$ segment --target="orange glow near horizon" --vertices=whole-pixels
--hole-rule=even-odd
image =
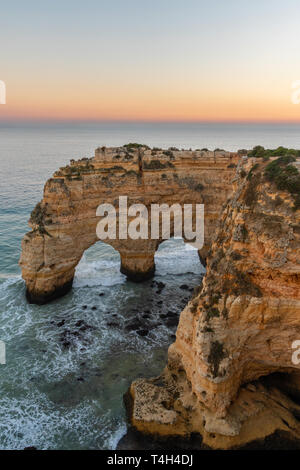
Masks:
[[[154,0],[150,3],[136,0],[104,2],[89,0],[85,4],[74,2],[63,0],[56,5],[48,0],[37,2],[29,1],[17,10],[8,3],[3,10],[3,24],[0,33],[0,40],[7,45],[1,52],[0,80],[5,81],[7,89],[7,105],[0,105],[0,121],[13,120],[73,120],[80,121],[103,120],[128,121],[295,122],[300,122],[300,105],[291,103],[292,82],[300,79],[299,53],[300,41],[298,22],[300,6],[296,0],[272,0],[272,9],[269,1],[254,0],[246,5],[236,0],[206,2],[199,0],[190,0],[188,6],[179,1]]]
[[[190,86],[188,90],[183,90],[178,87],[157,89],[152,87],[148,89],[138,88],[138,84],[129,89],[106,86],[99,90],[94,84],[82,89],[76,86],[65,88],[61,90],[57,87],[40,88],[36,86],[22,90],[15,90],[7,84],[7,105],[0,105],[0,120],[65,120],[86,121],[90,120],[143,121],[160,121],[251,122],[300,122],[300,105],[291,104],[291,89],[286,85],[285,93],[281,94],[276,90],[259,93],[252,88],[251,92],[235,87],[235,93],[230,93],[230,90],[205,87],[202,92]]]

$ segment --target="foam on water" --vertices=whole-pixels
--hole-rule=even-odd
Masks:
[[[80,287],[107,286],[111,286],[124,283],[126,280],[126,276],[120,273],[120,261],[103,260],[99,261],[97,260],[92,262],[88,260],[84,254],[82,258],[76,269],[74,280],[74,284],[73,284],[75,288]]]
[[[160,314],[170,308],[178,312],[182,307],[182,296],[186,294],[178,287],[184,282],[193,285],[198,284],[201,268],[196,251],[178,241],[171,240],[162,245],[156,256],[157,272],[156,279],[167,283],[162,293],[156,293],[155,283],[134,284],[126,281],[119,271],[120,262],[118,254],[105,244],[99,244],[86,251],[77,269],[73,290],[66,296],[45,306],[29,305],[25,298],[25,286],[19,275],[4,276],[0,280],[0,323],[1,339],[5,341],[7,350],[7,364],[0,367],[0,448],[20,449],[33,445],[41,449],[79,448],[114,449],[126,430],[122,396],[132,380],[139,376],[156,376],[165,364],[167,350],[176,327],[169,327],[161,319]],[[143,321],[149,331],[146,337],[140,336],[135,329],[126,328],[143,317],[145,311],[151,311]],[[62,336],[69,331],[72,338],[71,345],[65,349],[62,342]],[[81,332],[79,325],[84,321],[88,327]],[[163,300],[163,305],[156,304],[159,299]]]
[[[28,229],[27,223],[31,210],[42,197],[44,182],[61,166],[67,164],[69,159],[92,155],[94,149],[100,145],[118,145],[134,140],[165,147],[181,142],[180,146],[200,147],[198,127],[192,140],[189,126],[184,138],[176,133],[158,129],[130,128],[117,131],[105,126],[77,127],[52,126],[44,128],[0,128],[1,191],[0,222],[0,339],[5,341],[7,364],[0,367],[0,449],[21,449],[27,446],[35,446],[40,449],[113,449],[126,430],[123,397],[131,381],[138,377],[158,375],[166,363],[167,350],[174,337],[176,325],[168,326],[166,313],[174,314],[176,319],[191,293],[180,288],[183,283],[192,287],[199,284],[203,270],[200,266],[197,253],[192,247],[173,240],[161,245],[156,255],[156,280],[166,285],[162,292],[151,281],[138,285],[131,283],[119,272],[120,256],[109,245],[99,242],[85,252],[77,268],[72,291],[64,297],[44,306],[29,305],[25,297],[25,287],[18,264],[22,236]],[[145,337],[138,334],[141,327],[149,332]],[[62,339],[70,337],[70,344]],[[138,321],[142,326],[135,326]]]
[[[70,409],[56,407],[42,394],[35,391],[28,394],[22,401],[15,398],[0,398],[0,441],[1,449],[21,449],[33,445],[40,449],[83,449],[88,448],[115,449],[119,440],[124,434],[126,426],[123,418],[119,421],[112,420],[109,414],[103,416],[96,401],[82,404]],[[59,435],[60,441],[56,442]]]
[[[157,275],[166,276],[169,274],[176,275],[182,275],[188,273],[193,273],[197,275],[204,272],[204,268],[200,265],[197,249],[190,245],[185,243],[182,239],[173,239],[162,243],[155,255],[156,269]]]

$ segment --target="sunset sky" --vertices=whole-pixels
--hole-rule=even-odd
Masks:
[[[1,3],[0,20],[0,80],[5,81],[7,89],[7,105],[0,105],[0,120],[23,119],[128,120],[175,121],[300,121],[300,106],[291,103],[291,83],[300,79],[300,0],[184,0],[59,0],[12,0]]]

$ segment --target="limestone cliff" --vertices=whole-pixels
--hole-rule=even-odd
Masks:
[[[131,421],[135,428],[146,433],[171,436],[176,435],[189,436],[193,431],[201,434],[205,445],[214,448],[226,448],[241,446],[279,431],[293,439],[300,439],[299,406],[292,398],[300,396],[300,366],[292,362],[292,343],[300,338],[300,178],[295,168],[299,163],[283,158],[269,162],[251,158],[239,164],[235,181],[235,192],[223,211],[216,236],[212,243],[207,260],[207,271],[202,287],[181,313],[175,343],[169,347],[168,364],[161,377],[151,380],[138,380],[132,384],[128,396]]]
[[[148,208],[153,203],[163,204],[184,203],[196,204],[202,202],[205,206],[205,245],[199,254],[204,262],[217,224],[219,214],[223,205],[232,193],[232,180],[239,157],[237,154],[223,151],[188,151],[153,149],[135,144],[130,144],[123,147],[97,149],[93,158],[85,158],[78,161],[72,160],[69,165],[60,169],[45,183],[43,199],[32,212],[29,224],[32,230],[23,238],[20,263],[29,301],[41,304],[65,294],[72,286],[75,269],[85,250],[98,241],[95,228],[100,218],[96,216],[96,208],[103,203],[117,205],[119,196],[128,196],[128,204],[142,203]],[[121,255],[121,271],[134,281],[141,281],[153,275],[155,269],[154,260],[155,251],[162,240],[123,240],[118,238],[114,240],[107,240]]]

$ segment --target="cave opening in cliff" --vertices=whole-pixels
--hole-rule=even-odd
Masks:
[[[84,252],[80,261],[77,266],[75,271],[74,286],[77,287],[104,285],[108,286],[121,281],[123,276],[120,272],[120,266],[121,264],[119,252],[110,245],[102,241],[98,241],[87,249]]]
[[[155,254],[156,275],[159,275],[184,276],[194,275],[198,279],[204,274],[205,270],[200,261],[197,249],[183,240],[183,238],[175,237],[164,241],[160,244]]]

